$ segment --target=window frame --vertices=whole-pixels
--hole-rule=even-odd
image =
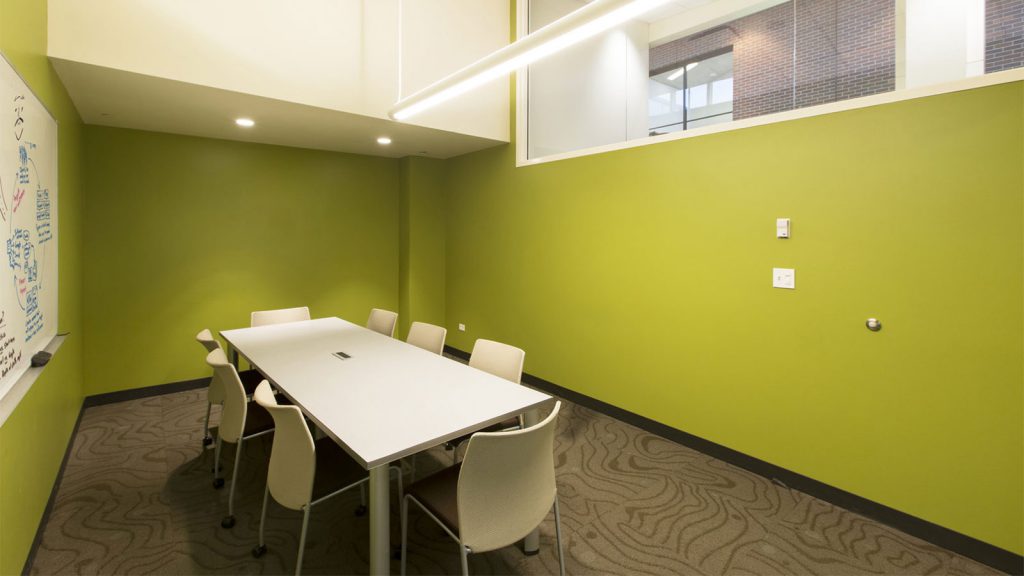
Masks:
[[[913,88],[901,88],[898,84],[895,90],[876,94],[769,114],[654,136],[640,138],[535,158],[528,158],[528,120],[528,68],[521,68],[515,72],[515,93],[514,126],[517,168],[603,153],[664,143],[689,138],[697,138],[707,135],[846,111],[1007,83],[1024,81],[1024,67],[983,74],[949,82]],[[517,0],[516,5],[516,39],[522,38],[528,34],[528,10],[529,0]]]

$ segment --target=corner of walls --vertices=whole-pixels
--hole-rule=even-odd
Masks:
[[[447,161],[417,157],[406,157],[400,160],[399,208],[400,218],[400,283],[399,337],[404,339],[413,320],[445,327],[445,233],[444,170]]]
[[[82,403],[84,344],[82,330],[82,214],[84,182],[82,162],[82,121],[46,55],[47,4],[33,0],[0,0],[0,49],[58,121],[59,154],[59,331],[71,334],[0,430],[0,575],[21,573],[52,489]]]
[[[407,336],[411,322],[409,318],[411,314],[410,257],[410,202],[411,190],[413,186],[411,165],[414,157],[407,157],[399,159],[399,311],[399,324],[396,336],[403,339]]]

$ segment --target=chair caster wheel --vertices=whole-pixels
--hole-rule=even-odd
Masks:
[[[232,528],[235,524],[235,516],[227,516],[222,520],[221,525],[222,527],[228,529]]]
[[[213,488],[218,489],[222,488],[224,485],[224,479],[222,478],[215,478],[213,481]]]
[[[213,442],[213,438],[208,436],[203,438],[202,443],[203,447],[210,446]]]
[[[450,451],[454,450],[455,447],[454,444],[450,443],[445,443],[444,448],[446,451]]]
[[[392,548],[391,555],[391,559],[396,560],[401,560],[401,546],[397,546]]]
[[[267,549],[265,545],[257,545],[252,549],[251,553],[254,558],[259,558],[264,555]]]
[[[366,506],[364,505],[359,505],[355,510],[355,516],[360,517],[364,516],[366,515],[368,510]]]

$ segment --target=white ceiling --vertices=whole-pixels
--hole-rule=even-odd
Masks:
[[[417,125],[392,122],[383,114],[399,93],[406,93],[504,45],[508,26],[506,0],[433,0],[417,13],[412,2],[401,19],[399,0],[358,1],[319,0],[305,4],[301,20],[325,20],[320,27],[278,26],[291,8],[271,3],[239,20],[237,16],[250,0],[223,0],[210,6],[201,0],[159,0],[148,4],[129,0],[92,0],[87,7],[78,0],[51,0],[48,50],[55,67],[84,121],[89,124],[390,157],[413,155],[446,158],[506,143],[508,136],[508,83],[495,82],[417,119]],[[710,0],[672,0],[643,17],[653,28],[714,3]],[[253,117],[257,126],[245,130],[233,124],[239,116]],[[562,9],[575,9],[580,0],[560,0]],[[437,29],[448,29],[449,46],[437,38]],[[375,143],[379,136],[389,136],[394,143],[385,147]],[[765,0],[730,0],[749,3]]]
[[[507,81],[497,81],[400,124],[388,120],[386,111],[400,98],[508,44],[509,0],[303,0],[297,3],[274,0],[48,0],[48,53],[86,123],[394,157],[423,152],[433,157],[449,157],[509,141],[509,93]],[[245,114],[258,121],[254,128],[242,131],[232,120]],[[394,143],[385,149],[375,142],[378,136],[389,135]]]
[[[90,124],[187,135],[398,158],[410,155],[446,158],[503,144],[501,141],[401,123],[383,119],[188,83],[51,57],[53,63],[84,122]],[[238,127],[233,121],[240,116],[252,118],[257,124],[249,129]],[[394,142],[388,146],[380,146],[375,140],[380,136],[389,136]]]

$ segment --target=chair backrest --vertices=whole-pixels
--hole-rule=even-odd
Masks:
[[[381,309],[373,308],[367,321],[366,327],[374,331],[390,337],[393,337],[398,315],[397,313]]]
[[[206,348],[207,352],[211,352],[216,349],[220,349],[220,344],[213,336],[209,329],[204,329],[196,335],[196,340]]]
[[[218,432],[218,437],[229,443],[237,443],[243,433],[247,411],[247,404],[245,391],[236,369],[228,360],[223,350],[218,348],[207,354],[206,361],[214,370],[214,379],[218,380],[223,390],[223,405]]]
[[[213,404],[218,404],[222,403],[224,398],[223,387],[215,370],[213,372],[208,389],[208,401]],[[205,329],[196,334],[196,339],[206,350],[208,355],[212,351],[220,349],[220,344],[212,335],[209,329]]]
[[[279,406],[268,382],[264,379],[254,392],[253,398],[261,406],[268,410],[274,421],[275,429],[268,471],[267,486],[276,501],[287,508],[299,510],[311,501],[316,462],[314,441],[299,408],[291,405]]]
[[[561,405],[559,401],[549,416],[535,426],[522,430],[492,433],[476,433],[471,438],[460,470],[457,493],[457,506],[459,521],[459,536],[463,544],[475,552],[483,552],[506,546],[523,538],[543,521],[550,510],[556,495],[553,448],[556,420]]]
[[[442,354],[446,335],[446,329],[435,325],[421,322],[413,322],[408,333],[406,342],[413,345],[437,354]]]
[[[293,308],[261,311],[255,311],[251,313],[251,326],[253,327],[283,323],[310,320],[310,314],[307,306]]]
[[[523,350],[503,343],[482,339],[477,339],[474,345],[469,362],[470,366],[490,373],[516,383],[520,383],[525,355]]]

